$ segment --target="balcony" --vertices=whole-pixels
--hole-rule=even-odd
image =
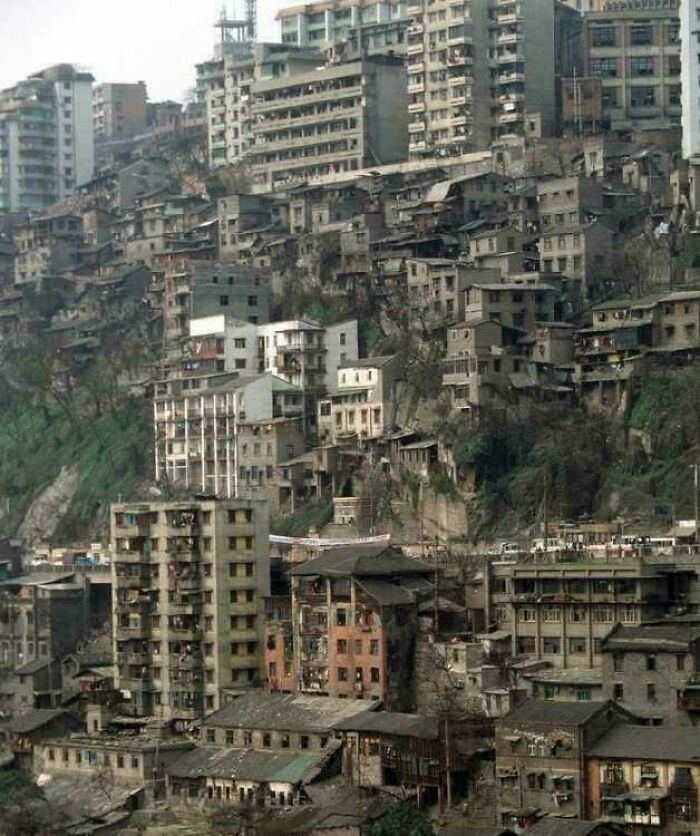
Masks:
[[[114,563],[119,564],[133,564],[148,563],[150,560],[151,551],[120,551],[115,554]]]

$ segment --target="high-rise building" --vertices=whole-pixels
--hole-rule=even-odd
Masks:
[[[256,81],[253,86],[254,99],[252,108],[254,141],[249,158],[254,185],[261,189],[292,185],[316,177],[358,170],[370,166],[403,161],[407,155],[407,115],[406,70],[402,58],[388,55],[373,55],[341,63],[332,63],[307,71]]]
[[[135,83],[106,83],[95,86],[93,93],[93,120],[95,141],[131,137],[146,130],[147,122],[147,92],[145,83],[141,81]]]
[[[700,25],[700,0],[680,0],[680,23],[682,98],[682,144],[683,156],[687,159],[700,152],[700,57],[696,32]]]
[[[681,58],[679,0],[619,0],[605,6],[603,10],[587,13],[584,18],[585,75],[602,79],[602,119],[611,129],[638,128],[658,128],[679,125],[681,121]],[[695,68],[695,88],[697,93],[698,60],[687,37],[689,71],[687,77],[692,85],[692,64]],[[688,31],[697,26],[694,1],[687,6],[693,6],[692,19]],[[686,84],[689,110],[693,107],[692,93]],[[697,114],[698,103],[695,95],[695,110]]]
[[[222,706],[228,690],[258,683],[261,679],[263,598],[269,594],[268,515],[264,500],[203,500],[183,502],[127,503],[111,506],[111,531],[113,602],[113,635],[116,687],[129,692],[137,713],[177,722],[188,722]]]
[[[252,86],[256,80],[286,76],[307,69],[311,70],[324,63],[320,55],[316,50],[282,44],[252,44],[246,41],[229,41],[218,48],[213,58],[197,66],[197,82],[207,111],[209,161],[212,168],[238,162],[250,149],[253,141]]]
[[[312,3],[300,6],[293,6],[279,10],[277,18],[280,22],[282,43],[323,49],[343,42],[350,39],[354,31],[363,26],[404,19],[406,15],[406,0],[395,2],[382,2],[382,0],[335,0],[335,2]]]
[[[53,86],[56,103],[58,191],[60,199],[73,195],[77,187],[91,179],[94,172],[94,142],[92,100],[92,87],[94,79],[90,73],[84,72],[69,64],[59,64],[38,72],[36,76],[50,82]]]
[[[60,64],[38,73],[12,87],[0,92],[0,212],[40,211],[49,207],[57,201],[74,194],[77,187],[92,177],[94,165],[92,114],[92,75],[76,70],[72,65]]]

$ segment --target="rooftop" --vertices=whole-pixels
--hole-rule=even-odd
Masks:
[[[335,724],[335,730],[342,731],[374,732],[382,734],[430,739],[438,739],[438,728],[436,719],[417,714],[404,713],[391,711],[366,711],[353,718],[347,719]]]
[[[663,761],[699,762],[700,756],[700,729],[682,726],[641,726],[619,725],[609,730],[592,748],[587,755],[592,757],[624,759],[623,758]]]
[[[368,709],[368,703],[364,701],[291,694],[251,692],[236,698],[222,708],[204,718],[203,726],[237,729],[251,729],[293,731],[326,732],[336,724]]]
[[[61,709],[35,709],[14,717],[4,726],[5,730],[13,733],[24,734],[37,730],[59,718],[67,716],[65,712]]]
[[[356,359],[357,360],[349,360],[339,365],[339,369],[348,368],[378,368],[385,365],[395,358],[396,355],[390,355],[384,356]]]
[[[687,652],[690,643],[700,638],[700,627],[696,624],[644,624],[637,626],[630,626],[618,625],[603,641],[602,652],[618,652],[622,651],[635,652],[643,652],[648,651],[661,653],[666,652],[672,653]]]
[[[364,546],[344,546],[333,548],[314,560],[306,562],[293,568],[292,574],[298,576],[357,576],[361,577],[374,576],[425,575],[431,574],[433,569],[421,561],[407,557],[399,550],[383,544]]]
[[[295,783],[314,780],[328,756],[328,752],[306,754],[248,749],[209,747],[198,747],[176,761],[166,769],[169,776],[179,778],[225,777],[243,781]],[[333,741],[339,745],[340,741]]]
[[[611,703],[607,701],[575,702],[560,702],[528,700],[496,722],[501,724],[510,725],[521,723],[527,723],[547,725],[583,725],[601,711],[611,708]]]

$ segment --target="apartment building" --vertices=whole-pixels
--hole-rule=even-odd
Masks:
[[[466,262],[440,258],[428,258],[426,259],[405,259],[404,266],[406,275],[409,310],[412,318],[425,324],[442,325],[463,321],[465,312],[465,292],[472,285],[479,282],[498,281],[500,273],[486,269],[476,269]]]
[[[474,91],[474,39],[489,37],[486,26],[477,32],[475,23],[469,13],[470,2],[408,0],[407,10],[410,20],[408,31],[407,50],[409,133],[409,153],[411,158],[418,158],[438,152],[455,155],[488,145],[489,122],[476,118],[475,109],[478,105]]]
[[[686,160],[700,152],[700,59],[694,34],[700,18],[700,2],[696,0],[680,0],[680,25],[682,97],[682,146],[683,156]]]
[[[228,321],[235,320],[255,325],[267,322],[269,317],[270,293],[269,270],[233,264],[225,264],[182,257],[169,258],[163,270],[156,270],[163,283],[164,336],[166,344],[175,352],[179,352],[182,340],[190,336],[190,321],[201,320],[196,336],[203,336],[203,329],[220,327]],[[250,373],[255,373],[258,368],[250,368]],[[246,333],[237,336],[246,338]]]
[[[75,649],[76,645],[87,635],[89,625],[88,616],[88,590],[85,583],[71,571],[63,573],[40,573],[13,578],[0,583],[0,605],[6,616],[0,622],[0,669],[7,673],[29,663],[41,663],[54,662],[57,668],[61,658]],[[24,707],[32,707],[28,700]]]
[[[635,626],[617,625],[602,643],[603,694],[649,723],[692,724],[700,707],[700,623],[682,620],[674,622],[672,618],[662,623],[643,624]]]
[[[60,64],[44,69],[35,76],[52,84],[56,106],[56,163],[59,200],[74,195],[77,188],[91,179],[94,173],[94,142],[92,104],[92,87],[94,79],[90,73],[83,72],[68,64]]]
[[[588,818],[586,790],[587,786],[584,756],[610,729],[622,728],[629,736],[631,729],[626,724],[633,718],[610,702],[544,702],[528,700],[495,723],[496,783],[498,794],[498,822],[503,826],[510,826],[521,832],[530,828],[543,816],[557,817],[554,822]],[[568,825],[562,824],[565,833]]]
[[[104,83],[95,86],[93,92],[93,121],[94,137],[97,142],[110,139],[127,138],[146,131],[147,123],[147,92],[145,82],[140,81],[136,83]]]
[[[271,79],[257,81],[253,88],[254,101],[252,106],[254,144],[249,158],[254,184],[258,189],[286,187],[317,177],[405,160],[407,155],[407,123],[406,72],[402,58],[387,55],[376,55]]]
[[[387,709],[411,710],[413,702],[413,654],[418,628],[418,605],[414,590],[428,579],[431,571],[427,565],[384,546],[333,548],[318,558],[297,566],[292,570],[291,659],[279,658],[277,642],[266,643],[266,674],[273,683],[289,661],[293,669],[294,689],[303,693],[370,700],[380,699]]]
[[[275,375],[308,392],[319,394],[334,387],[339,364],[358,359],[358,324],[355,319],[324,327],[312,320],[293,320],[257,325],[222,313],[191,320],[189,345],[190,369],[195,364],[200,371],[238,371],[242,376],[264,372]]]
[[[696,571],[690,566],[677,565],[635,556],[615,556],[610,561],[589,560],[553,562],[543,555],[530,560],[491,564],[489,576],[489,603],[492,622],[511,633],[512,655],[526,655],[560,668],[589,668],[601,666],[603,642],[617,622],[629,627],[663,617],[686,595]]]
[[[59,200],[74,194],[76,187],[89,180],[93,175],[94,159],[91,101],[93,77],[89,74],[80,72],[70,65],[57,65],[34,75],[10,88],[0,91],[0,212],[40,211],[46,209]]]
[[[587,751],[585,760],[588,816],[621,822],[626,833],[636,834],[655,833],[664,836],[679,836],[698,833],[700,826],[700,770],[695,753],[700,742],[700,732],[694,728],[673,728],[642,725],[621,725],[612,728]]]
[[[253,126],[255,119],[252,111],[253,85],[259,79],[273,79],[288,76],[304,70],[312,70],[323,63],[322,57],[316,50],[282,44],[267,43],[257,44],[246,42],[231,41],[223,43],[216,51],[212,59],[197,65],[197,85],[205,102],[207,119],[207,138],[210,166],[216,167],[237,162],[249,151],[253,142]]]
[[[614,277],[614,234],[600,219],[591,223],[564,225],[542,232],[538,245],[543,274],[555,272],[581,283],[582,293],[589,299],[599,298],[604,294],[607,283]]]
[[[318,430],[321,443],[371,439],[380,437],[396,423],[397,395],[397,386],[402,373],[402,359],[397,355],[368,358],[341,363],[338,370],[336,388],[325,398],[319,400]]]
[[[475,284],[466,291],[465,315],[468,320],[495,320],[505,326],[530,332],[534,330],[537,323],[554,321],[555,290],[551,286],[543,284],[522,284],[510,282],[501,284]]]
[[[116,662],[115,687],[128,691],[137,713],[158,716],[165,720],[186,723],[224,705],[226,691],[259,682],[261,671],[263,597],[269,594],[268,518],[266,503],[253,500],[206,500],[175,503],[123,503],[111,507],[111,535],[113,602],[113,643]]]
[[[540,227],[544,231],[567,225],[571,226],[590,222],[603,213],[604,191],[600,182],[587,177],[577,176],[542,180],[537,183],[537,196]]]
[[[238,480],[238,496],[268,500],[272,514],[279,513],[287,484],[282,485],[280,480],[278,468],[282,463],[290,461],[306,452],[306,441],[303,418],[291,418],[279,417],[260,421],[239,423],[236,441],[238,448],[239,473]]]
[[[403,21],[406,16],[406,1],[386,2],[382,0],[370,0],[366,2],[359,0],[323,0],[300,6],[292,6],[279,10],[275,18],[280,21],[281,43],[289,45],[310,46],[320,50],[348,41],[360,26],[369,28],[375,25],[386,24],[396,21]]]
[[[14,233],[15,254],[14,263],[14,280],[17,285],[39,281],[46,276],[66,269],[73,265],[82,242],[83,223],[81,217],[71,214],[57,214],[36,216],[26,223],[16,227]]]
[[[236,373],[228,373],[160,381],[155,384],[154,405],[155,470],[156,480],[183,487],[193,492],[226,497],[238,496],[240,465],[239,461],[238,428],[240,423],[262,421],[279,417],[299,417],[304,413],[303,392],[285,381],[270,374],[243,377]]]
[[[604,10],[589,13],[584,16],[585,75],[602,79],[603,119],[613,130],[623,128],[653,128],[681,124],[681,60],[679,0],[622,0],[604,5]]]
[[[442,362],[442,383],[449,396],[449,400],[453,409],[466,410],[476,413],[483,406],[490,405],[499,400],[499,393],[508,388],[511,374],[520,373],[526,361],[513,350],[519,331],[510,331],[497,320],[473,319],[448,329],[446,355]]]

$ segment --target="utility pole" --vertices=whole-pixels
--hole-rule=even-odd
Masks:
[[[547,472],[545,467],[543,475],[543,533],[544,551],[546,557],[548,550],[548,506],[547,508],[548,497]]]
[[[698,528],[699,506],[699,484],[700,474],[699,476],[700,465],[696,463],[689,466],[693,469],[694,475],[694,506],[695,544],[697,548],[700,543],[700,540]]]

